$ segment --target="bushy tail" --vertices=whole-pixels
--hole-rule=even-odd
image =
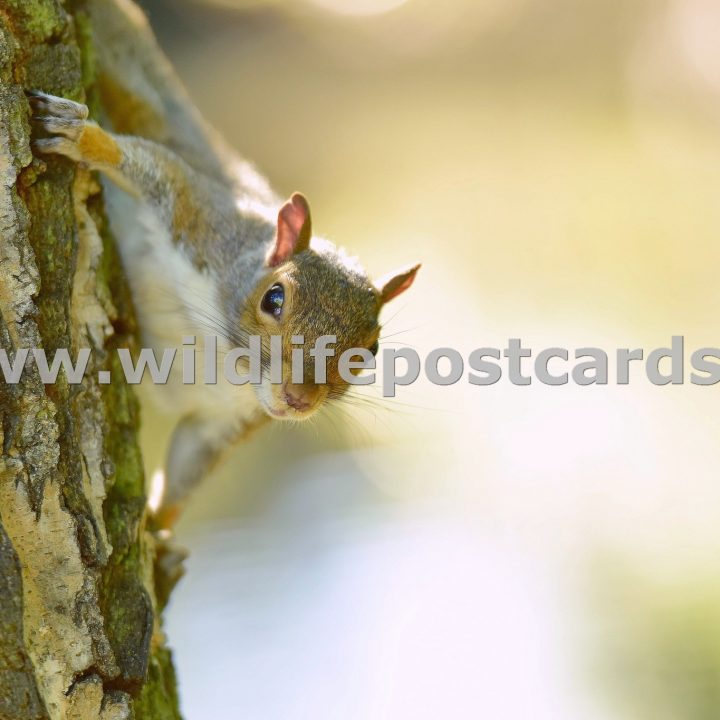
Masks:
[[[274,202],[274,197],[265,181],[249,163],[242,161],[203,118],[193,104],[166,56],[160,48],[144,13],[132,0],[90,0],[89,5],[99,68],[98,81],[106,122],[114,132],[139,136],[159,143],[173,150],[193,168],[211,177],[234,186],[239,192]]]

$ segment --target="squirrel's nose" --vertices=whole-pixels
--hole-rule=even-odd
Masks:
[[[299,385],[284,385],[283,396],[286,403],[291,407],[298,411],[304,411],[310,408],[311,403],[305,399],[306,395],[303,386]]]

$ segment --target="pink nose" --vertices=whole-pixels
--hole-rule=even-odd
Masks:
[[[289,406],[299,411],[305,411],[310,407],[310,403],[303,399],[303,397],[297,394],[297,391],[290,390],[287,385],[283,388],[283,393],[285,401]]]

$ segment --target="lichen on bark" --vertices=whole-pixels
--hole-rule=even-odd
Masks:
[[[102,193],[95,179],[61,158],[39,161],[31,154],[29,114],[24,91],[32,88],[86,102],[96,111],[101,110],[94,86],[95,67],[90,19],[81,0],[0,0],[0,344],[12,361],[18,348],[44,348],[50,359],[57,348],[90,347],[93,351],[88,374],[81,385],[70,385],[63,375],[56,384],[44,386],[30,361],[19,384],[0,383],[0,720],[174,719],[179,717],[172,662],[161,632],[153,579],[154,541],[146,526],[143,468],[137,438],[139,411],[135,397],[116,371],[110,385],[99,385],[97,371],[112,368],[114,347],[133,345],[134,325],[132,307],[118,257],[104,218]]]

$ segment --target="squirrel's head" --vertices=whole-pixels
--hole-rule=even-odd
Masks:
[[[310,208],[303,194],[295,193],[282,207],[278,214],[276,234],[266,260],[267,273],[258,284],[246,305],[242,321],[244,328],[252,334],[261,336],[264,352],[271,348],[271,336],[281,336],[283,367],[281,384],[272,383],[268,372],[263,372],[262,384],[256,387],[261,406],[273,418],[296,420],[308,418],[327,401],[340,397],[350,385],[339,375],[338,362],[342,352],[352,348],[368,348],[374,355],[378,349],[380,329],[379,316],[382,306],[412,285],[419,265],[393,273],[376,283],[371,282],[358,263],[327,241],[312,237]],[[325,382],[315,382],[315,359],[309,354],[319,337],[336,336],[336,343],[330,346],[336,353],[325,361]],[[303,382],[293,382],[291,373],[293,349],[304,350]],[[302,342],[293,342],[298,336],[302,336]]]

